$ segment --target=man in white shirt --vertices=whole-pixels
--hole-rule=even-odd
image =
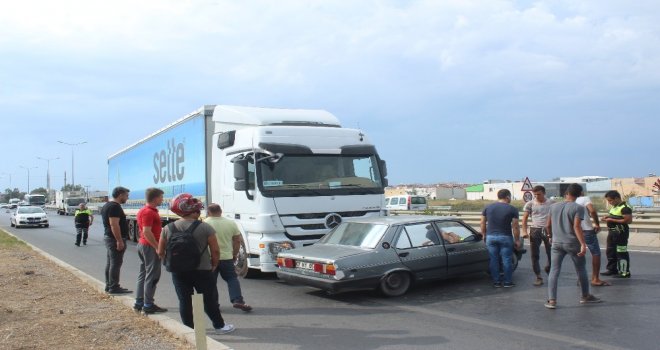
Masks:
[[[582,227],[586,244],[592,256],[592,265],[591,286],[607,286],[611,285],[607,282],[599,279],[599,274],[601,259],[601,254],[597,235],[600,230],[599,220],[598,215],[589,197],[585,195],[583,190],[580,197],[576,199],[576,203],[584,207],[585,209],[585,216],[582,222]]]

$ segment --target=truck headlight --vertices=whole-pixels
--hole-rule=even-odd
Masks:
[[[269,254],[275,260],[279,252],[292,249],[296,247],[295,246],[293,242],[288,241],[285,241],[281,242],[271,242],[268,244],[268,248]]]

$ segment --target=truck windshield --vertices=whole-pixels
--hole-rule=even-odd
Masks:
[[[346,194],[382,193],[382,183],[376,155],[286,155],[274,163],[268,161],[258,162],[258,179],[260,187],[266,196],[270,194],[274,196],[285,195],[284,192],[301,194],[318,195],[321,191],[331,195],[346,192]]]
[[[29,199],[28,204],[31,205],[37,205],[35,206],[44,205],[45,203],[45,197],[43,196],[30,196]]]
[[[85,203],[85,199],[83,198],[69,198],[71,199],[67,199],[67,202],[66,200],[68,206],[77,206],[82,203]]]

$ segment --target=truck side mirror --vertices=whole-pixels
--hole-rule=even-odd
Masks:
[[[386,161],[384,160],[379,160],[379,164],[382,177],[385,178],[387,175],[387,168]]]
[[[238,159],[236,158],[232,160],[234,164],[234,179],[235,177],[234,189],[237,191],[244,191],[248,199],[252,200],[254,197],[249,191],[248,166],[248,158]]]

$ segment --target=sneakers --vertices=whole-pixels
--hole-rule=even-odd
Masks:
[[[233,307],[241,310],[245,312],[248,312],[252,310],[252,308],[250,305],[243,303],[233,303]]]
[[[500,282],[495,282],[494,284],[493,282],[493,287],[496,288],[500,288],[502,287],[502,283]]]
[[[125,288],[119,287],[118,288],[112,289],[108,289],[106,292],[107,294],[114,295],[128,294],[132,293],[132,291]]]
[[[75,246],[80,247],[80,243],[74,243]]]
[[[556,301],[554,300],[547,300],[544,306],[549,309],[556,309]]]
[[[618,272],[617,271],[613,271],[608,270],[601,272],[600,275],[609,276],[618,275]]]
[[[539,286],[543,285],[543,279],[539,277],[538,276],[533,284],[535,286]]]
[[[631,274],[629,271],[627,274],[623,274],[623,273],[613,275],[612,277],[617,278],[631,278]]]
[[[86,240],[85,242],[84,240],[83,245],[87,245]]]
[[[142,308],[142,312],[145,314],[163,313],[168,311],[167,309],[163,308],[160,307],[155,304],[154,304],[150,306],[145,306]]]
[[[582,297],[580,300],[580,304],[584,304],[599,303],[603,301],[601,299],[596,297],[593,295],[590,294],[586,297]]]
[[[511,282],[505,282],[503,285],[504,288],[511,288],[515,286],[515,283]]]
[[[216,334],[227,334],[232,332],[235,331],[235,328],[233,324],[228,324],[227,322],[224,327],[220,328],[216,328],[215,331]]]
[[[143,307],[143,305],[138,304],[134,304],[133,309],[136,313],[140,313],[142,311]]]

